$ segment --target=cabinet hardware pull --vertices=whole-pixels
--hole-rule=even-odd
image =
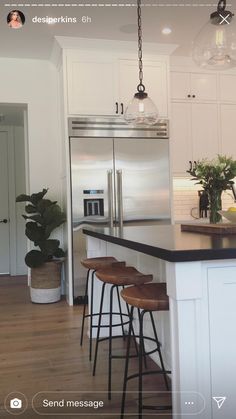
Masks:
[[[121,113],[123,116],[124,112],[124,106],[122,102],[121,104]]]
[[[192,165],[193,167],[192,161],[189,161],[189,171],[192,171]]]
[[[122,170],[118,170],[116,171],[117,175],[117,188],[118,212],[118,221],[119,227],[123,227],[123,203],[122,180]]]
[[[108,195],[108,212],[109,224],[112,229],[113,226],[113,220],[114,216],[113,211],[113,172],[112,170],[108,170],[107,173]]]
[[[187,97],[190,98],[191,96],[189,93]]]
[[[116,114],[118,114],[118,102],[115,102],[116,108]]]
[[[196,168],[197,162],[195,160],[194,163],[194,171]]]
[[[197,95],[192,95],[193,98],[197,97],[195,96]]]

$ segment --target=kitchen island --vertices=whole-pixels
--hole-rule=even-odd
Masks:
[[[138,226],[118,228],[84,228],[83,232],[87,235],[87,249],[89,257],[112,255],[135,266],[144,273],[153,273],[154,280],[167,281],[167,291],[170,302],[170,314],[170,321],[166,318],[160,318],[161,326],[160,332],[162,347],[167,361],[172,371],[172,386],[173,418],[189,418],[193,415],[200,419],[218,419],[222,417],[229,419],[235,419],[236,404],[235,389],[236,363],[236,339],[235,335],[236,313],[236,236],[232,235],[227,236],[211,235],[181,232],[180,226],[154,226]],[[220,409],[213,397],[227,397]]]

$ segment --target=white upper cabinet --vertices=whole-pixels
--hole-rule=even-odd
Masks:
[[[221,104],[220,109],[221,132],[221,153],[226,155],[231,156],[235,159],[236,159],[236,139],[235,132],[236,110],[236,104]]]
[[[165,62],[161,61],[148,61],[144,61],[144,76],[143,83],[145,86],[146,91],[157,107],[160,117],[167,117],[168,113],[168,105],[167,94],[168,90],[167,77],[167,67]],[[128,60],[119,60],[119,101],[124,104],[124,109],[128,104],[137,90],[137,86],[139,82],[138,73],[138,67],[137,60]]]
[[[171,72],[171,96],[172,100],[212,101],[217,101],[217,78],[216,74],[199,73],[179,72]]]
[[[75,49],[66,51],[67,81],[67,102],[69,115],[122,115],[126,107],[131,100],[137,90],[137,86],[139,82],[138,73],[138,62],[136,57],[133,59],[123,59],[110,51],[82,51]],[[157,106],[161,117],[168,117],[168,88],[167,63],[165,58],[161,59],[156,59],[150,60],[144,60],[144,83],[147,92]]]
[[[219,88],[220,86],[220,98],[221,102],[232,102],[236,103],[236,75],[225,74],[221,74],[220,77]]]
[[[114,65],[114,61],[108,57],[103,57],[103,59],[99,59],[99,55],[93,53],[81,54],[77,50],[67,51],[67,62],[68,114],[96,114],[100,115],[107,114],[111,114],[116,112],[115,70]]]
[[[213,159],[219,152],[219,147],[217,117],[217,104],[204,104],[180,102],[173,102],[172,105],[171,132],[171,149],[173,174],[182,175],[186,175],[186,171],[189,167],[189,161],[193,162],[203,158]]]
[[[217,121],[218,119],[217,104],[192,104],[192,116],[191,120],[192,124],[192,132],[193,154],[193,160],[199,160],[197,159],[207,158],[211,159],[216,157],[219,152],[218,127]]]
[[[191,128],[191,105],[187,103],[182,102],[178,103],[172,103],[171,114],[172,115],[171,120],[170,139],[172,162],[172,168],[174,173],[179,174],[185,174],[186,176],[186,171],[189,167],[189,161],[193,159],[192,149]]]
[[[181,100],[190,99],[191,95],[190,88],[190,73],[178,72],[171,72],[171,76],[170,81],[171,81],[170,88],[171,99]]]

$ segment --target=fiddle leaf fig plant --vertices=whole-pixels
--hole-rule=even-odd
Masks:
[[[33,242],[35,247],[39,247],[39,250],[32,250],[27,253],[25,258],[25,262],[28,267],[33,268],[38,267],[55,258],[61,258],[65,256],[65,251],[60,247],[60,241],[56,239],[51,239],[49,238],[52,232],[66,221],[66,214],[61,209],[57,202],[44,198],[49,189],[44,189],[40,192],[29,195],[21,194],[16,198],[16,202],[27,202],[25,209],[26,214],[22,215],[26,222],[25,233],[29,240]]]

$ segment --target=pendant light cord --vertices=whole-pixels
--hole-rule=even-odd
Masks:
[[[226,0],[219,0],[218,5],[217,11],[220,12],[225,10],[226,6]]]
[[[145,91],[145,87],[143,84],[143,71],[142,52],[142,28],[141,9],[141,0],[137,0],[137,7],[138,27],[138,49],[139,69],[139,80],[140,82],[138,86],[137,85],[137,89],[139,92],[143,92]]]

